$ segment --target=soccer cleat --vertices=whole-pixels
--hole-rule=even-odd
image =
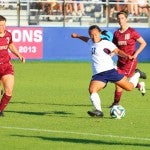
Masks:
[[[92,117],[103,117],[104,116],[103,112],[102,112],[98,110],[93,110],[95,111],[88,111],[87,113]]]
[[[137,70],[136,68],[135,73],[138,72],[140,73],[140,78],[145,79],[147,78],[146,73],[143,72],[138,69]]]
[[[0,117],[4,117],[4,114],[1,110],[0,113]]]
[[[116,102],[113,103],[108,107],[111,108],[115,105],[119,105],[119,103],[114,103]]]
[[[141,92],[143,96],[144,96],[146,92],[145,87],[145,83],[143,82],[138,83],[140,84],[140,89],[139,89]]]

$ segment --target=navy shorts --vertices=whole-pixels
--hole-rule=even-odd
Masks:
[[[113,82],[113,83],[121,80],[124,76],[123,74],[119,74],[116,69],[111,69],[113,70],[110,70],[96,74],[97,75],[93,75],[91,81],[92,81],[96,80],[101,81],[105,83],[109,82]]]

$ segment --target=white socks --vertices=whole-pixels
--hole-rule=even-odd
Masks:
[[[93,93],[90,95],[90,99],[92,103],[96,110],[102,111],[101,106],[101,101],[99,96],[98,93]]]
[[[136,87],[138,83],[140,75],[140,73],[138,72],[136,73],[130,78],[129,82],[133,83],[134,87]]]

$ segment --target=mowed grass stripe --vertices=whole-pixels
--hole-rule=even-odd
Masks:
[[[108,135],[99,134],[89,133],[76,132],[72,131],[61,131],[53,130],[45,129],[29,128],[12,127],[10,127],[0,126],[0,128],[4,129],[17,130],[31,131],[40,132],[54,133],[58,133],[71,134],[75,134],[82,135],[91,136],[106,137],[114,138],[125,139],[137,140],[144,141],[150,141],[150,138],[136,137],[121,136],[117,135],[110,135],[112,134]]]

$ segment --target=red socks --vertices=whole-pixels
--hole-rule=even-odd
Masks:
[[[119,92],[115,91],[114,100],[114,104],[118,104],[121,98],[122,92]]]
[[[9,102],[11,98],[11,96],[7,96],[4,92],[4,94],[1,100],[0,105],[0,111],[2,112],[5,108]]]

